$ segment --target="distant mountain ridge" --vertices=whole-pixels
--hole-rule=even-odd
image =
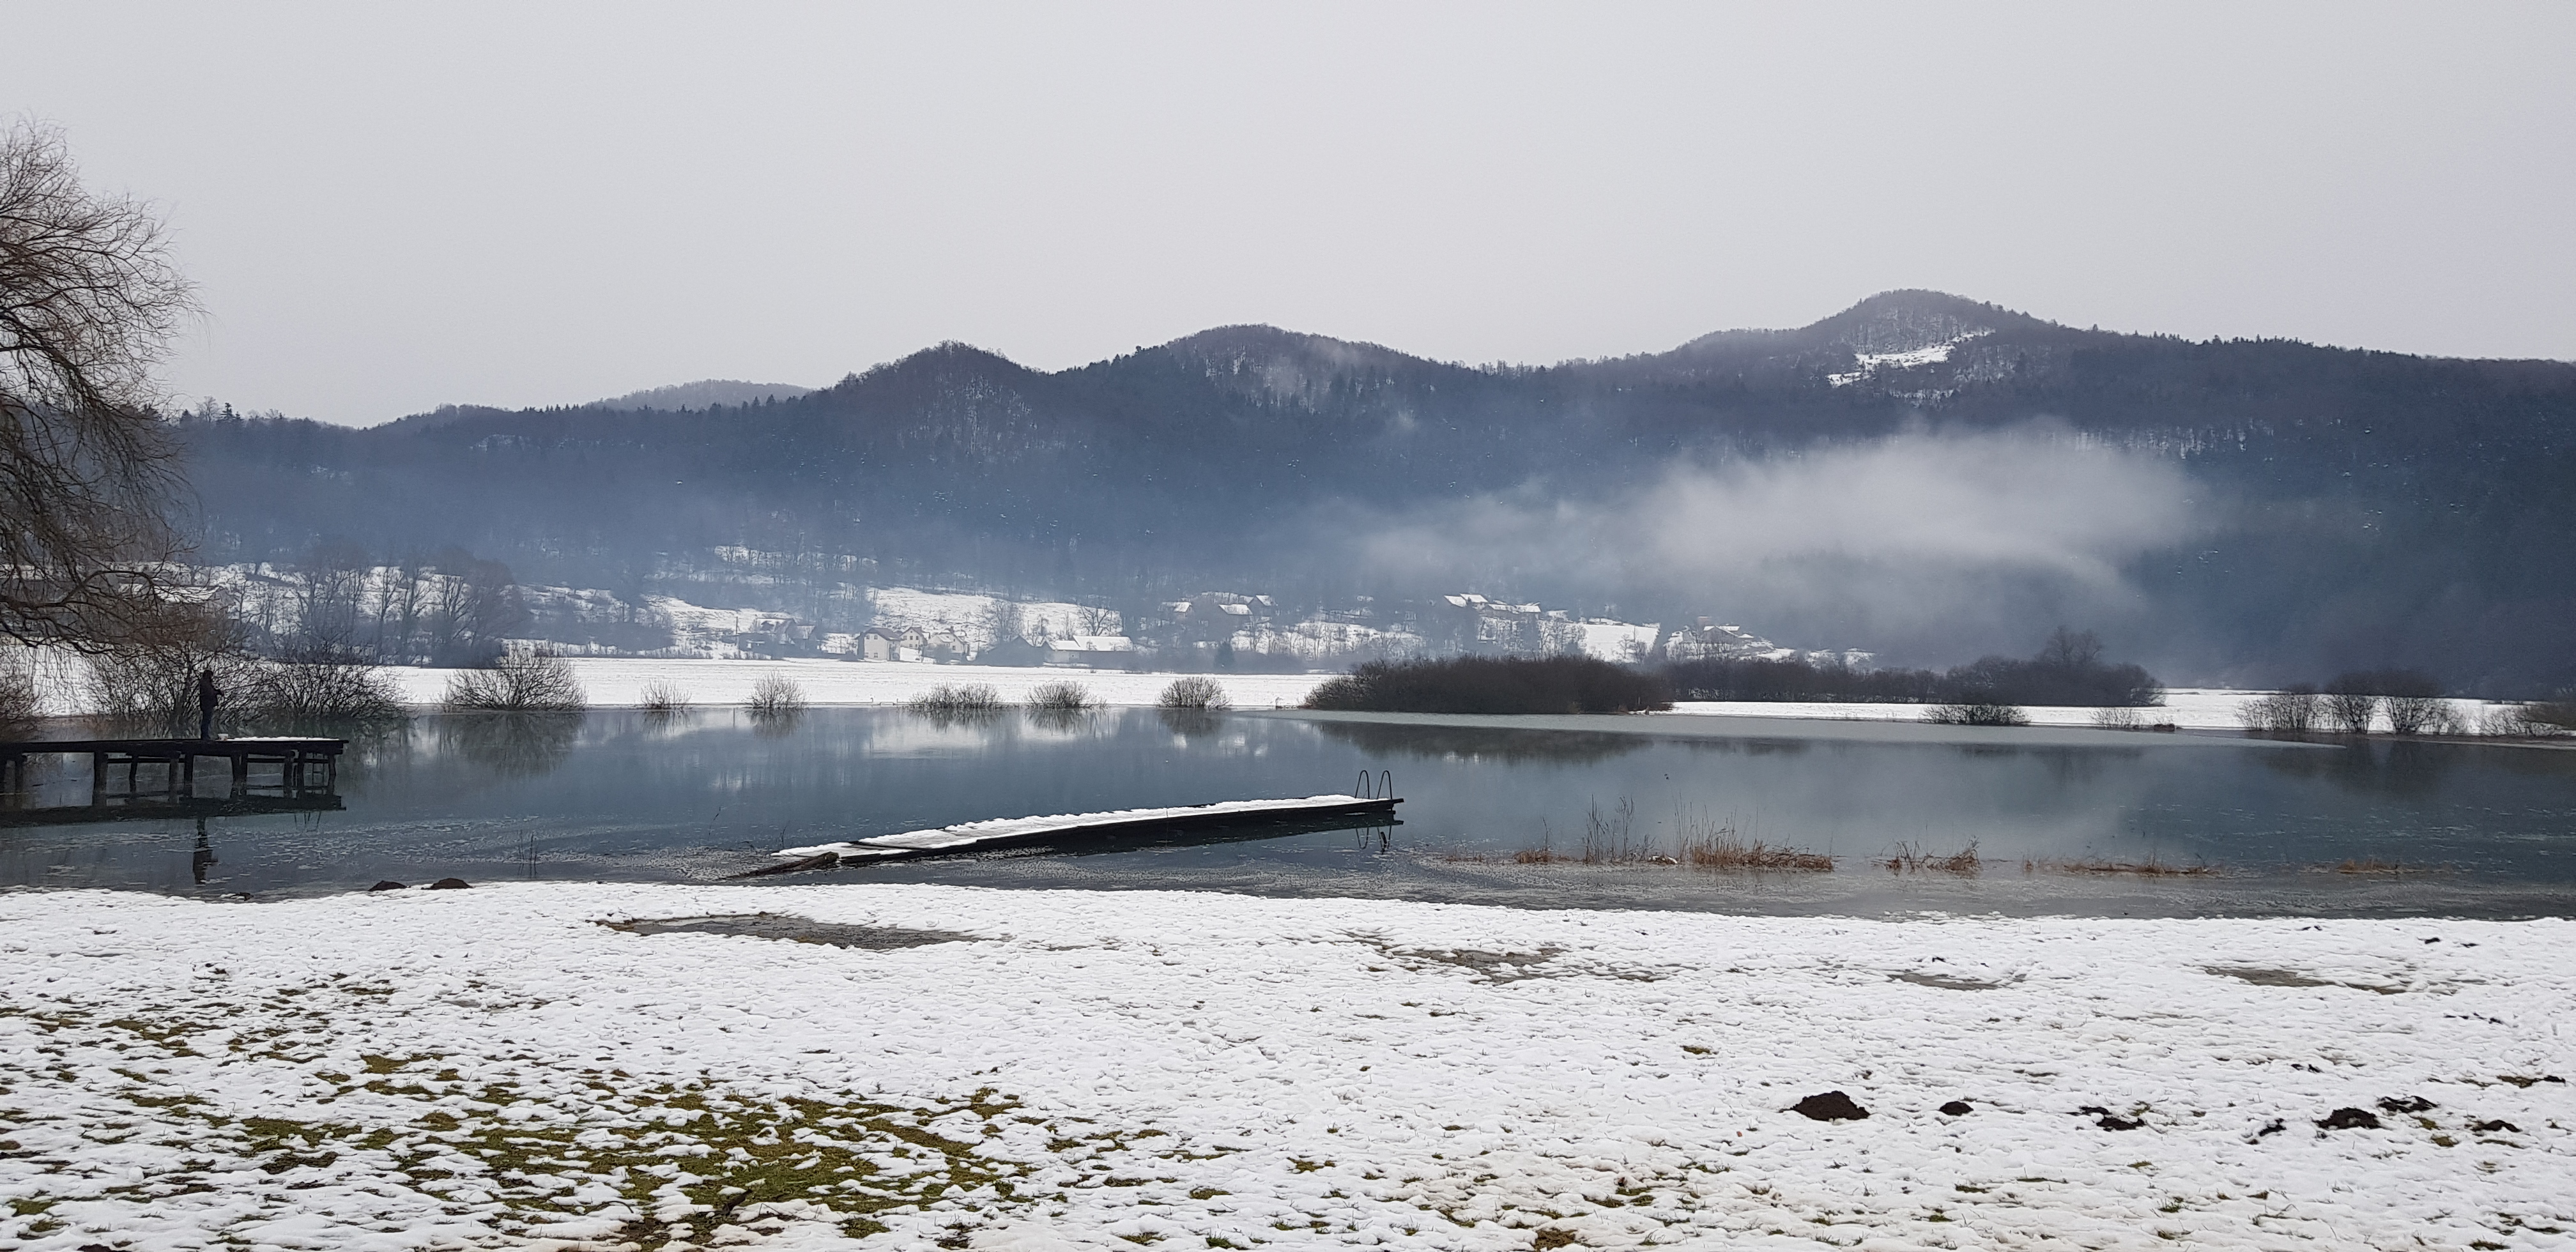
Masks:
[[[1896,290],[1799,329],[1720,331],[1661,352],[1548,366],[1475,368],[1268,326],[1225,326],[1073,369],[1037,372],[969,344],[940,344],[804,394],[672,408],[448,409],[361,431],[304,421],[184,421],[210,558],[286,558],[331,535],[386,553],[460,545],[548,582],[621,588],[719,545],[867,563],[882,576],[1138,603],[1215,586],[1258,586],[1329,605],[1372,590],[1348,559],[1351,518],[1537,486],[1570,500],[1613,497],[1672,465],[1767,458],[1922,425],[1980,431],[2050,418],[2080,437],[2171,459],[2231,510],[2228,529],[2137,561],[2132,655],[2198,676],[2296,676],[2339,665],[2419,664],[2469,681],[2576,682],[2576,364],[2425,358],[2276,341],[2204,341],[2076,329],[1945,293]],[[1623,606],[1646,616],[1716,611],[1760,622],[1760,606],[1706,606],[1675,587],[1666,603]],[[1877,645],[1833,629],[1799,626],[1793,632]],[[1542,599],[1550,587],[1492,587],[1495,593]]]
[[[781,383],[756,383],[736,380],[708,379],[630,392],[618,397],[591,402],[581,407],[616,410],[674,411],[710,408],[755,403],[765,400],[791,399],[812,392],[813,388]]]

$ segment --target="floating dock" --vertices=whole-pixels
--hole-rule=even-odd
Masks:
[[[1048,845],[1190,830],[1232,830],[1269,825],[1307,825],[1324,820],[1392,821],[1399,798],[1337,794],[1285,799],[1228,801],[1211,804],[988,820],[842,842],[785,849],[775,854],[789,863],[751,871],[756,875],[938,855],[949,855],[1015,846]]]

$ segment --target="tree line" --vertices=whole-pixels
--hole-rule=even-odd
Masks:
[[[2153,706],[2163,703],[2163,685],[2140,665],[2104,660],[2102,643],[2095,633],[2058,627],[2038,653],[2027,659],[1990,655],[1943,672],[1921,669],[1858,669],[1839,662],[1819,663],[1804,659],[1713,658],[1673,664],[1661,677],[1678,698],[1710,701],[1895,703],[1941,705]]]

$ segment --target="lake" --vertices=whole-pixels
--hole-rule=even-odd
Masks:
[[[1186,717],[1142,709],[946,720],[885,708],[817,708],[782,724],[719,708],[674,718],[616,709],[549,718],[437,714],[353,743],[339,775],[338,809],[177,819],[136,818],[0,827],[0,886],[115,887],[217,896],[307,894],[446,877],[707,881],[772,862],[775,849],[988,818],[1350,791],[1360,770],[1388,773],[1405,802],[1394,827],[993,854],[834,871],[805,880],[929,881],[1002,887],[1168,888],[1572,907],[1633,907],[1880,915],[1921,911],[2167,915],[2336,914],[2567,915],[2576,911],[2576,751],[2416,742],[2289,744],[2222,736],[1717,718],[1335,718],[1265,712]],[[1687,833],[1717,830],[1836,857],[1832,872],[1728,871],[1652,863]],[[30,808],[87,804],[88,762],[38,768]]]

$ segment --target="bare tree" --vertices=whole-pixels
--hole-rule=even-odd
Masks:
[[[2375,694],[2337,690],[2323,695],[2323,705],[2327,723],[2342,734],[2369,734],[2378,713],[2380,698]]]
[[[125,619],[110,643],[89,652],[88,704],[115,725],[156,734],[183,735],[194,731],[197,712],[196,681],[201,673],[212,673],[223,699],[218,712],[223,724],[235,725],[256,706],[251,694],[262,684],[263,668],[250,649],[245,625],[217,598],[189,601],[171,598],[143,607]]]
[[[176,552],[178,541],[162,513],[177,483],[174,455],[159,417],[152,375],[180,321],[195,310],[190,287],[170,259],[164,227],[149,206],[127,198],[95,195],[83,187],[59,129],[22,121],[0,129],[0,635],[96,651],[153,613],[154,566]]]
[[[586,691],[572,668],[563,658],[542,652],[508,652],[497,658],[489,668],[464,670],[451,677],[443,703],[449,710],[487,710],[517,712],[577,711],[587,707]]]
[[[308,649],[318,647],[340,654],[359,651],[359,625],[372,572],[365,550],[345,540],[328,540],[315,544],[296,569],[296,647]]]
[[[478,664],[500,646],[505,633],[526,623],[528,617],[515,592],[514,579],[506,564],[477,558],[461,549],[450,548],[436,557],[437,578],[431,588],[423,613],[426,622],[430,657],[438,664]]]

